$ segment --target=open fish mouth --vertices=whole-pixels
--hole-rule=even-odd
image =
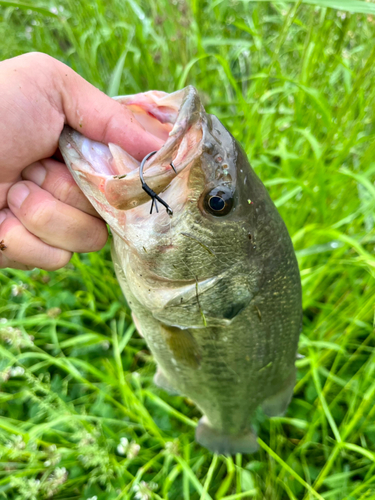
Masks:
[[[137,121],[149,132],[166,141],[162,148],[145,162],[143,172],[144,181],[153,192],[158,195],[167,189],[173,182],[202,153],[202,139],[203,135],[202,124],[206,116],[196,90],[191,86],[172,94],[156,91],[128,96],[122,96],[115,98],[130,109]],[[95,200],[94,207],[99,202],[101,210],[113,214],[113,209],[127,211],[150,202],[150,197],[143,188],[140,179],[140,163],[119,146],[114,144],[105,145],[88,139],[66,125],[60,137],[60,149],[64,158],[74,177],[90,200]],[[187,197],[187,183],[175,182],[177,193],[170,189],[168,195],[173,209],[173,197],[179,200],[179,207]],[[107,203],[109,207],[105,210]]]

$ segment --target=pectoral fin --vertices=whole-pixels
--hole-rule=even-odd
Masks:
[[[198,368],[200,364],[200,357],[198,345],[191,332],[187,329],[182,329],[175,327],[165,325],[161,325],[161,333],[167,345],[171,352],[176,364],[184,364],[192,368]]]
[[[166,376],[165,376],[160,367],[158,367],[153,379],[156,386],[157,386],[165,391],[171,395],[180,395],[180,392],[174,387]]]

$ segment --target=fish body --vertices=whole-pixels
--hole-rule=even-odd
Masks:
[[[146,128],[165,140],[164,146],[148,161],[144,171],[145,181],[174,210],[171,218],[159,204],[159,212],[150,215],[150,200],[143,191],[139,179],[139,164],[118,146],[93,143],[68,127],[64,129],[60,141],[60,148],[66,162],[78,184],[113,231],[112,256],[117,277],[132,312],[137,329],[145,339],[157,363],[155,383],[169,392],[189,396],[204,414],[196,430],[196,441],[213,451],[226,454],[253,452],[257,449],[256,437],[251,426],[251,418],[259,404],[269,416],[282,414],[290,402],[295,381],[295,362],[302,315],[300,277],[292,243],[285,225],[264,186],[250,166],[246,155],[240,145],[215,116],[206,113],[194,88],[189,87],[173,94],[154,92],[118,98]]]

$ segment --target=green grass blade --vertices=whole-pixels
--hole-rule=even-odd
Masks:
[[[319,7],[336,9],[342,11],[346,11],[354,13],[371,14],[375,14],[375,6],[371,4],[361,0],[302,0],[302,3]],[[251,3],[256,1],[263,2],[286,3],[282,0],[241,0],[241,2],[247,3]],[[296,3],[300,0],[288,0],[288,3]]]
[[[0,0],[0,6],[7,7],[14,7],[23,10],[31,11],[39,13],[44,15],[48,17],[58,18],[58,15],[50,10],[47,9],[42,7],[37,6],[33,4],[4,0]]]

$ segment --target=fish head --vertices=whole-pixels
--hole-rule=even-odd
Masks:
[[[154,91],[132,96],[125,96],[116,98],[131,111],[144,128],[165,141],[163,147],[147,160],[143,168],[144,181],[174,211],[171,217],[159,202],[157,210],[150,214],[151,198],[142,188],[139,163],[117,145],[95,143],[66,126],[60,139],[60,149],[69,168],[78,184],[116,235],[116,249],[122,269],[126,268],[127,279],[131,280],[139,301],[152,310],[158,319],[171,326],[220,326],[228,324],[247,306],[259,289],[265,252],[256,252],[258,236],[266,229],[272,230],[273,212],[269,210],[269,197],[263,185],[250,167],[245,152],[216,116],[206,113],[196,90],[191,86],[172,94]]]

